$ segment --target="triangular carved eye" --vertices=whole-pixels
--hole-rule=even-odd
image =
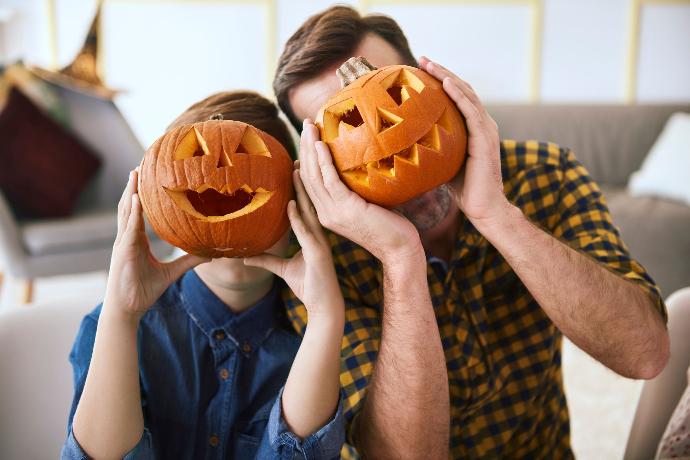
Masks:
[[[262,138],[252,127],[246,126],[243,136],[237,148],[236,153],[241,154],[255,155],[271,157],[269,150]]]
[[[355,104],[352,108],[344,113],[341,118],[341,123],[343,123],[354,128],[355,128],[364,124],[363,118],[360,113],[356,105]]]
[[[377,110],[378,119],[377,122],[377,132],[380,133],[395,126],[404,120],[402,118],[394,114],[379,107]]]
[[[364,124],[363,118],[354,100],[351,98],[340,102],[330,107],[324,111],[324,117],[323,122],[325,133],[323,140],[325,142],[331,142],[343,132],[347,132]]]
[[[209,155],[209,151],[205,141],[197,129],[194,127],[188,131],[176,147],[174,154],[174,160],[182,160],[205,155]]]
[[[384,87],[395,103],[399,106],[411,97],[411,93],[414,92],[421,93],[425,86],[421,80],[411,72],[405,69],[401,69],[399,72],[391,74],[381,81],[381,85]]]

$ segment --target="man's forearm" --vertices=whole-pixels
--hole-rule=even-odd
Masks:
[[[504,257],[539,304],[559,329],[573,342],[605,365],[623,376],[635,378],[652,378],[662,370],[668,357],[668,338],[664,324],[650,297],[642,289],[618,276],[585,255],[571,248],[529,221],[518,208],[510,205],[503,216],[496,221],[475,223],[476,227]]]
[[[414,255],[398,259],[395,263],[384,263],[384,302],[380,350],[367,391],[363,408],[356,425],[355,440],[358,448],[367,458],[447,458],[450,422],[448,381],[444,354],[426,279],[426,261],[421,245]]]

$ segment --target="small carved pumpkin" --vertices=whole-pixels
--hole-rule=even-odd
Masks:
[[[370,202],[389,207],[398,205],[451,180],[457,173],[464,162],[467,143],[467,133],[463,118],[454,103],[445,93],[441,83],[420,69],[402,65],[396,65],[375,69],[362,58],[351,58],[337,72],[345,87],[328,101],[319,111],[316,122],[320,130],[321,138],[330,148],[336,168],[348,187]]]
[[[212,120],[175,128],[158,139],[147,151],[141,165],[139,179],[139,194],[143,208],[152,227],[161,238],[189,253],[207,257],[244,257],[261,253],[273,245],[288,229],[286,206],[292,195],[292,162],[284,147],[274,138],[266,133],[242,122]]]

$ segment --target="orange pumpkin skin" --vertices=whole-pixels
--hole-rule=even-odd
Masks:
[[[374,70],[358,78],[332,97],[319,111],[316,121],[323,141],[328,144],[336,167],[343,182],[351,189],[370,202],[388,207],[396,206],[451,180],[458,172],[464,161],[467,147],[467,132],[464,121],[454,102],[446,95],[441,83],[420,69],[402,65],[393,65]]]
[[[270,135],[242,122],[213,120],[177,127],[159,138],[146,152],[140,168],[138,190],[143,209],[153,229],[161,238],[191,254],[207,257],[245,257],[261,253],[273,245],[287,230],[289,223],[286,211],[287,203],[293,197],[292,178],[292,161],[284,147]]]

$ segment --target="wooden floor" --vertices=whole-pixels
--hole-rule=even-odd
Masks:
[[[595,361],[571,343],[565,340],[563,354],[565,387],[571,415],[572,446],[578,460],[599,460],[622,459],[632,419],[643,382],[622,378]],[[33,298],[36,303],[46,300],[79,296],[81,292],[105,291],[106,279],[105,273],[92,273],[78,276],[57,277],[50,279],[38,279],[33,286]],[[0,291],[0,309],[19,305],[23,291],[23,286],[6,275]],[[21,308],[31,308],[35,305],[28,305]]]

